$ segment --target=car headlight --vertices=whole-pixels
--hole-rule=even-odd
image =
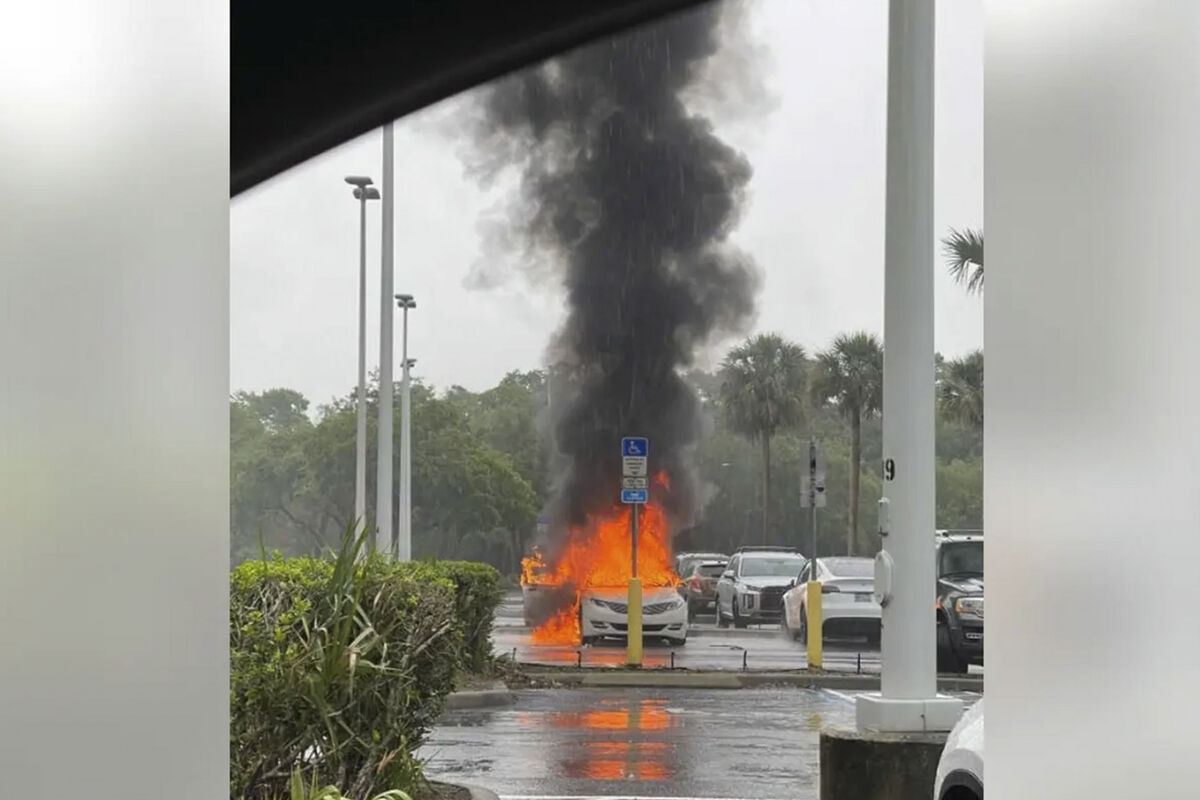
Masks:
[[[955,611],[961,615],[979,617],[981,620],[984,616],[984,598],[980,597],[966,597],[955,600]]]
[[[740,594],[741,602],[744,608],[753,608],[756,604],[758,593],[756,592],[744,592]]]
[[[672,601],[670,608],[673,609],[678,609],[684,606],[687,603],[681,598],[677,598]]]
[[[591,601],[594,605],[603,608],[607,608],[608,604],[604,601],[600,599],[592,597]]]

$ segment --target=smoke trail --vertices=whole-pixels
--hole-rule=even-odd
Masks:
[[[725,241],[737,222],[752,170],[745,157],[717,137],[709,120],[689,110],[682,96],[698,90],[708,70],[721,69],[717,55],[730,26],[722,23],[722,6],[714,5],[574,51],[541,66],[511,76],[485,89],[475,136],[475,175],[485,181],[507,168],[518,171],[521,191],[502,228],[490,231],[487,242],[517,250],[536,281],[552,276],[565,288],[569,314],[550,347],[549,359],[571,371],[575,393],[554,411],[555,443],[564,464],[552,511],[558,523],[574,524],[612,508],[619,495],[619,438],[625,434],[651,437],[651,471],[666,470],[671,489],[658,494],[675,528],[690,525],[701,501],[689,457],[701,428],[699,401],[679,373],[708,340],[744,330],[752,315],[760,279],[752,261]],[[495,276],[476,275],[480,284],[494,283]]]

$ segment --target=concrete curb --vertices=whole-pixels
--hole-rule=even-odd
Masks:
[[[711,627],[699,628],[689,627],[688,637],[717,637],[722,636],[760,638],[783,637],[783,632],[777,628],[748,628],[744,629]],[[522,624],[497,623],[493,625],[493,630],[508,632],[527,633],[532,629]]]
[[[747,629],[725,628],[689,628],[687,637],[741,637],[764,638],[783,637],[782,631],[776,629]]]
[[[430,776],[426,778],[431,782],[443,786],[466,790],[470,793],[472,800],[499,800],[498,794],[488,789],[468,784],[465,784],[441,779],[436,776]]]
[[[529,678],[558,684],[564,686],[595,687],[739,689],[770,687],[858,690],[879,690],[881,677],[877,674],[844,674],[824,672],[757,672],[662,670],[627,671],[615,670],[586,670],[573,672],[531,671],[525,674]],[[938,678],[938,691],[966,691],[983,692],[984,682],[982,677],[947,677]]]
[[[470,791],[473,800],[499,800],[499,796],[494,792],[488,789],[471,785],[461,784],[457,784]]]
[[[675,673],[655,670],[642,673],[634,672],[592,672],[583,674],[580,685],[587,687],[636,687],[659,688],[737,689],[743,688],[737,676],[729,673]]]
[[[515,702],[515,694],[501,682],[497,682],[493,689],[454,692],[447,696],[444,707],[447,710],[509,706]]]

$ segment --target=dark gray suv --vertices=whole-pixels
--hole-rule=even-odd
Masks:
[[[984,593],[983,578],[984,566],[982,533],[977,531],[971,532],[939,531],[936,540],[937,598],[936,602],[937,624],[937,668],[939,672],[966,673],[970,664],[983,664],[984,648],[983,630],[984,614]]]

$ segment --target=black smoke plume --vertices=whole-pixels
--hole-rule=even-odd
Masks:
[[[540,281],[550,274],[565,288],[569,314],[550,347],[550,360],[572,374],[573,395],[554,410],[554,442],[564,465],[551,510],[554,531],[612,509],[618,500],[620,479],[619,439],[626,434],[651,437],[650,471],[666,471],[671,488],[653,490],[677,529],[690,525],[699,509],[698,487],[689,462],[702,423],[697,396],[680,374],[705,342],[743,330],[752,317],[759,281],[753,262],[726,242],[738,219],[752,171],[746,158],[716,136],[710,121],[688,109],[683,95],[704,92],[705,76],[718,69],[724,24],[721,5],[712,5],[581,49],[499,81],[484,92],[474,143],[481,175],[515,168],[520,178],[520,195],[497,239],[518,250],[527,264],[548,264],[550,273],[531,270]]]

